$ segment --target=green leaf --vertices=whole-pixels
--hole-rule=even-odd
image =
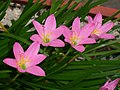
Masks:
[[[2,20],[2,19],[6,13],[6,11],[11,2],[11,0],[7,0],[7,2],[4,7],[4,9],[3,9],[1,14],[0,15],[0,20]],[[2,7],[3,7],[3,6],[2,5]]]
[[[89,52],[93,51],[97,49],[111,45],[115,44],[120,42],[119,38],[118,40],[105,41],[102,42],[97,44],[92,45],[90,46],[89,44],[89,47],[87,47],[85,52],[83,53],[85,54]]]
[[[56,85],[48,83],[43,83],[41,82],[37,83],[33,83],[20,80],[21,82],[28,86],[32,88],[42,88],[48,90],[58,90],[58,87]]]
[[[13,71],[10,70],[2,70],[1,69],[0,74],[5,73],[9,73]]]
[[[56,17],[59,15],[64,13],[65,11],[65,9],[66,11],[68,7],[72,1],[73,0],[68,0],[70,1],[58,10],[57,11],[55,14]]]
[[[0,34],[1,35],[7,37],[9,37],[15,39],[24,43],[28,45],[30,45],[30,42],[25,39],[20,37],[13,34],[1,33]]]
[[[52,4],[50,10],[50,14],[53,14],[57,11],[58,7],[59,9],[63,0],[57,0],[59,1],[53,0],[52,0]]]
[[[83,73],[78,77],[78,78],[67,84],[62,88],[60,89],[64,90],[69,89],[79,83],[90,75],[91,75],[91,72],[87,71],[89,72]]]
[[[108,56],[112,55],[116,53],[119,53],[120,51],[120,50],[111,50],[109,51],[104,51],[98,52],[87,54],[85,55],[90,56],[98,56],[99,55],[104,56]]]
[[[32,6],[33,2],[33,0],[28,0],[28,3],[26,4],[24,9],[21,15],[22,15]]]
[[[58,22],[59,20],[58,25],[59,25],[63,23],[64,23],[64,22],[68,16],[70,13],[71,15],[71,13],[78,4],[79,3],[76,3],[72,5],[62,16],[58,18]],[[74,17],[74,16],[73,15],[73,17]]]
[[[1,73],[0,76],[1,80],[3,78],[9,78],[10,75],[5,73]]]

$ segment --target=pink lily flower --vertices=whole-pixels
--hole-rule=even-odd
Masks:
[[[63,34],[65,38],[65,42],[69,42],[67,43],[71,44],[71,46],[75,49],[80,52],[83,52],[85,50],[85,46],[84,48],[83,44],[92,44],[97,42],[92,38],[88,38],[93,30],[94,28],[94,24],[88,24],[86,25],[82,28],[80,28],[80,19],[78,17],[74,19],[76,20],[73,21],[72,27],[72,30],[70,30],[66,27]]]
[[[38,22],[34,20],[33,23],[34,26],[38,33],[39,34],[35,34],[30,37],[31,40],[33,41],[37,41],[44,46],[48,46],[59,47],[64,47],[65,45],[63,41],[59,39],[56,38],[60,37],[63,33],[63,28],[65,27],[61,26],[56,29],[56,22],[55,17],[53,14],[51,15],[46,19],[45,24],[44,26],[39,23]]]
[[[95,17],[94,18],[93,20],[92,17],[88,16],[88,23],[95,23],[95,27],[93,28],[95,28],[92,33],[91,36],[92,37],[95,39],[103,38],[106,39],[114,39],[115,37],[115,36],[111,34],[107,34],[107,33],[114,25],[114,23],[113,22],[109,22],[102,25],[102,17],[101,13],[97,13]]]
[[[46,57],[46,56],[42,54],[38,54],[38,53],[40,46],[38,42],[35,42],[30,45],[28,49],[24,52],[24,51],[20,44],[16,42],[13,47],[13,51],[14,53],[15,59],[9,58],[4,59],[3,62],[8,65],[15,68],[20,72],[22,73],[26,72],[37,76],[45,76],[45,73],[43,69],[38,66],[35,66],[38,64],[42,62]]]
[[[105,85],[101,87],[100,90],[115,90],[116,87],[120,79],[120,78],[118,78],[113,81],[109,80],[104,84]],[[111,81],[111,82],[110,83],[110,81]]]

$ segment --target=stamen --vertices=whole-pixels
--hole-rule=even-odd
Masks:
[[[43,35],[43,39],[42,39],[44,43],[49,43],[50,41],[50,34],[45,34],[47,35]]]
[[[27,62],[31,62],[32,61],[27,58],[26,59],[22,53],[19,61],[18,60],[18,65],[21,69],[25,70],[27,68],[26,64]]]
[[[94,30],[93,30],[92,34],[99,35],[100,33],[100,31],[96,29]]]
[[[70,38],[71,44],[76,45],[77,45],[77,44],[80,39],[78,36],[74,35]]]

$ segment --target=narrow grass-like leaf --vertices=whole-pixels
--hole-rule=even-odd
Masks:
[[[96,51],[95,53],[85,54],[88,56],[99,56],[97,55],[107,56],[114,55],[112,54],[119,53],[120,51],[120,50],[109,50],[111,51],[106,51],[98,52]]]
[[[7,0],[7,2],[3,10],[2,9],[2,14],[0,14],[0,20],[2,20],[2,19],[6,13],[6,11],[11,2],[11,0]]]
[[[26,4],[24,9],[21,15],[22,15],[32,6],[33,2],[33,0],[28,0],[28,3]]]
[[[0,35],[11,38],[15,39],[24,43],[28,45],[30,45],[30,42],[25,39],[20,37],[13,34],[0,33]]]
[[[117,43],[119,43],[120,42],[119,38],[118,40],[115,40],[106,42],[93,45],[90,47],[89,46],[89,51],[87,48],[86,51],[84,53],[84,54],[97,49],[107,46]]]

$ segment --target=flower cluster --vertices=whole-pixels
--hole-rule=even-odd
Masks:
[[[65,46],[65,42],[69,43],[74,49],[80,52],[83,52],[85,49],[84,44],[93,44],[97,42],[95,41],[101,38],[108,39],[113,39],[115,38],[114,35],[106,33],[114,26],[114,23],[110,22],[106,23],[102,25],[102,16],[99,12],[95,17],[93,20],[89,15],[88,18],[88,23],[82,27],[80,27],[80,18],[78,17],[75,18],[72,24],[72,28],[70,30],[67,26],[63,25],[62,25],[57,28],[56,27],[56,20],[54,15],[53,14],[49,16],[48,17],[46,20],[44,25],[42,25],[34,19],[33,24],[38,34],[35,34],[30,37],[31,40],[34,41],[24,53],[24,51],[20,44],[16,42],[13,47],[13,51],[14,53],[15,59],[9,58],[4,59],[3,62],[8,65],[15,68],[20,72],[27,72],[34,75],[39,76],[45,76],[45,73],[43,69],[36,65],[42,62],[46,57],[44,54],[38,54],[39,48],[40,50],[40,45],[46,46],[59,47],[63,47]],[[102,88],[109,86],[108,82],[99,90],[107,90]],[[64,41],[62,41],[58,38],[62,35],[64,36]],[[114,87],[116,85],[115,83]],[[112,90],[114,89],[109,89]]]
[[[8,65],[18,69],[19,72],[26,72],[39,76],[45,76],[45,72],[40,67],[36,66],[38,64],[43,61],[46,57],[45,55],[41,54],[37,54],[40,48],[40,44],[42,44],[44,46],[60,47],[64,47],[65,45],[65,44],[62,40],[58,39],[62,34],[65,38],[64,41],[70,44],[75,49],[80,52],[83,52],[85,49],[84,44],[91,44],[96,43],[96,40],[100,38],[111,39],[116,38],[111,34],[105,34],[115,25],[111,22],[107,23],[103,25],[102,24],[102,16],[99,12],[95,17],[93,21],[89,15],[88,18],[88,24],[87,24],[81,28],[80,25],[80,19],[79,17],[75,18],[72,25],[72,29],[71,30],[67,27],[63,25],[59,26],[61,27],[56,28],[56,20],[54,15],[53,14],[49,16],[48,17],[46,20],[44,25],[42,25],[38,22],[34,20],[33,23],[34,26],[38,33],[39,34],[35,34],[30,37],[31,40],[34,41],[24,53],[24,51],[20,44],[16,42],[13,47],[13,51],[14,53],[15,59],[8,58],[4,59],[4,61],[3,62]]]
[[[45,22],[45,25],[42,25],[38,22],[34,20],[33,23],[34,26],[38,33],[39,34],[35,34],[30,37],[31,40],[33,41],[37,41],[44,46],[62,47],[66,46],[65,45],[63,41],[59,39],[56,38],[59,38],[63,33],[63,35],[65,38],[65,40],[64,41],[70,44],[71,44],[71,46],[75,49],[80,52],[83,52],[85,49],[83,45],[86,44],[92,44],[97,42],[95,41],[101,38],[107,39],[111,39],[115,38],[114,35],[105,33],[108,32],[114,25],[114,23],[110,22],[103,25],[102,24],[102,16],[99,12],[95,17],[93,21],[89,15],[88,18],[88,24],[87,24],[83,27],[81,29],[80,24],[80,18],[75,18],[72,25],[72,29],[70,30],[68,27],[64,26],[63,25],[57,28],[56,27],[56,22],[55,18],[53,14],[48,17]]]

